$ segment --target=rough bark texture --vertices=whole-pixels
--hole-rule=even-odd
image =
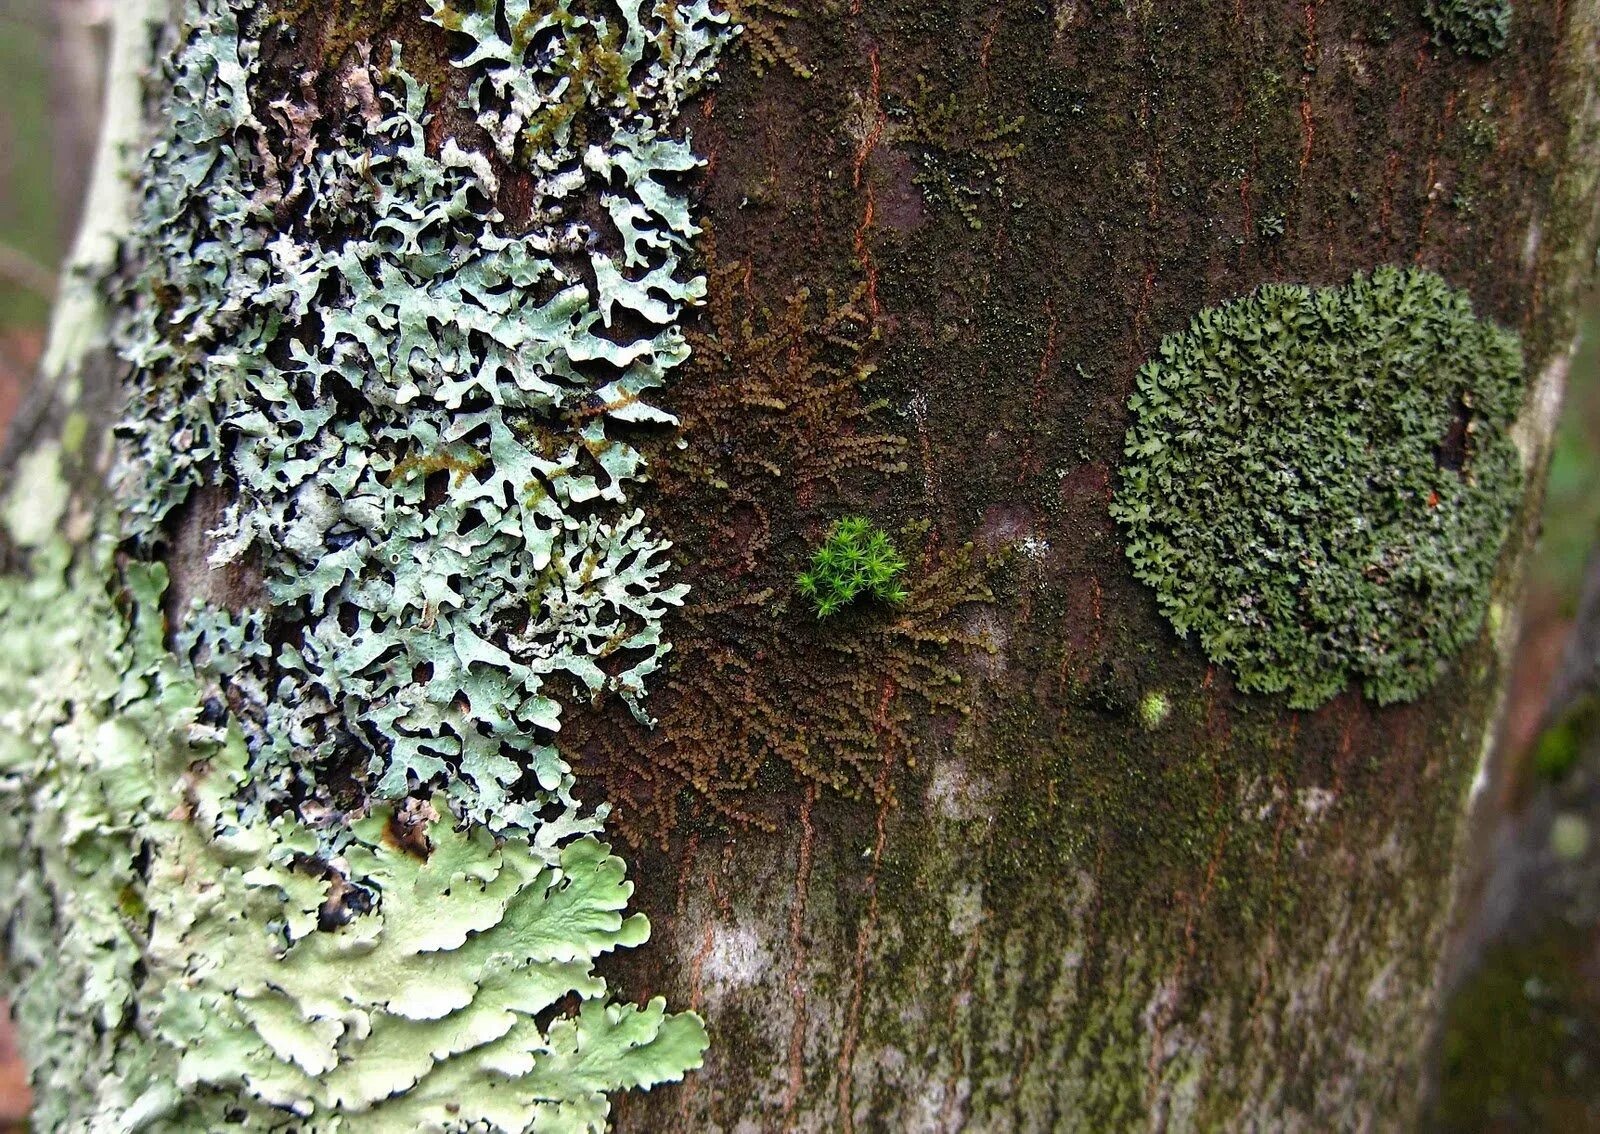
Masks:
[[[1107,508],[1118,477],[1135,373],[1168,332],[1269,280],[1334,285],[1382,264],[1430,267],[1524,341],[1529,393],[1518,438],[1535,487],[1573,333],[1574,297],[1593,260],[1600,7],[1590,0],[1518,3],[1507,47],[1485,59],[1432,45],[1420,3],[1150,3],[807,0],[789,7],[750,0],[729,7],[746,26],[715,91],[690,109],[710,295],[688,329],[694,354],[665,399],[683,427],[638,431],[656,473],[645,502],[692,594],[664,623],[674,665],[650,691],[651,730],[611,704],[565,719],[560,741],[586,801],[612,800],[653,939],[605,974],[630,997],[660,994],[707,1019],[707,1066],[682,1085],[616,1099],[617,1129],[945,1130],[1347,1128],[1401,1125],[1414,1113],[1470,790],[1493,727],[1533,489],[1502,557],[1487,628],[1421,700],[1381,709],[1353,689],[1315,712],[1242,692],[1170,628],[1131,571]],[[441,88],[430,144],[473,134],[447,63],[458,44],[400,4],[349,2],[304,13],[298,37],[267,52],[263,80],[283,94],[338,86],[358,42],[401,39],[411,68]],[[814,620],[792,583],[834,519],[868,513],[912,558],[907,603]],[[17,449],[59,430],[70,402],[56,395],[24,420]],[[182,540],[166,563],[180,588],[197,575],[205,544]],[[527,183],[508,173],[498,205],[509,218],[528,215]],[[92,424],[111,416],[104,383],[85,383]]]

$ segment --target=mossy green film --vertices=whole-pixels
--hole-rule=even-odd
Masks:
[[[1139,373],[1113,514],[1125,530],[1127,558],[1179,635],[1196,638],[1209,659],[1230,669],[1244,691],[1286,694],[1291,707],[1315,708],[1355,681],[1381,705],[1414,699],[1426,691],[1482,625],[1502,544],[1521,492],[1522,465],[1509,431],[1522,403],[1523,361],[1517,337],[1474,315],[1469,298],[1429,271],[1385,267],[1335,288],[1275,284],[1197,315],[1186,330],[1167,336]]]

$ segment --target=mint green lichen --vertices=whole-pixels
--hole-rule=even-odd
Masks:
[[[1484,59],[1497,54],[1506,47],[1513,10],[1512,0],[1427,0],[1423,14],[1433,29],[1434,42],[1440,47],[1451,48],[1458,54],[1470,54]]]
[[[1521,464],[1508,432],[1521,402],[1523,365],[1517,337],[1473,316],[1469,298],[1427,271],[1382,268],[1333,289],[1274,284],[1198,315],[1186,331],[1169,335],[1139,373],[1121,480],[1111,511],[1127,533],[1127,556],[1181,637],[1195,633],[1209,658],[1234,670],[1242,690],[1287,693],[1292,707],[1315,708],[1355,679],[1381,705],[1417,698],[1482,626],[1498,554],[1522,484]]]
[[[227,832],[200,872],[191,856],[163,860],[151,877],[157,918],[150,951],[166,983],[151,1016],[155,1030],[179,1049],[175,1083],[192,1096],[259,1103],[262,1128],[292,1128],[295,1115],[327,1130],[603,1130],[609,1109],[606,1092],[676,1079],[699,1062],[707,1037],[693,1015],[667,1015],[659,998],[643,1008],[612,1002],[592,965],[602,953],[643,943],[650,929],[643,916],[622,914],[631,891],[621,862],[589,832],[596,824],[572,811],[530,835],[495,841],[480,824],[461,831],[441,795],[424,812],[412,836],[426,854],[394,845],[387,837],[398,817],[385,807],[358,823],[339,884],[366,894],[345,922],[330,928],[318,916],[330,903],[330,878],[298,868],[291,852],[311,853],[318,839],[287,820]],[[580,1008],[542,1025],[539,1018],[568,996],[582,999]],[[184,918],[197,888],[208,892],[199,919]]]
[[[173,714],[150,679],[161,650],[158,625],[119,616],[95,568],[75,567],[59,539],[35,550],[31,577],[0,576],[0,913],[13,1013],[33,1075],[35,1128],[42,1130],[91,1129],[87,1116],[108,1109],[121,1114],[152,1084],[142,1045],[125,1025],[136,999],[142,888],[135,864],[145,839],[142,827],[151,814],[157,766],[171,767],[170,748],[187,742],[184,717]],[[87,1067],[98,1071],[88,1092],[84,1082]]]
[[[707,1040],[697,1017],[616,1002],[592,967],[598,955],[643,943],[649,924],[624,910],[631,892],[621,864],[595,836],[600,820],[563,794],[537,830],[496,840],[480,825],[462,826],[444,796],[368,815],[336,862],[318,864],[319,838],[290,819],[251,819],[236,799],[250,760],[239,728],[206,723],[200,686],[163,644],[163,568],[133,564],[117,592],[110,591],[112,540],[101,540],[75,562],[59,540],[39,550],[30,579],[0,578],[0,839],[25,853],[0,855],[0,912],[8,929],[5,952],[19,978],[10,990],[33,1069],[39,1129],[135,1129],[174,1134],[225,1129],[371,1132],[604,1130],[610,1092],[676,1079],[699,1062]]]
[[[862,596],[871,596],[896,605],[905,600],[906,592],[900,578],[906,567],[905,561],[882,530],[863,517],[845,517],[835,522],[824,542],[813,554],[810,569],[797,577],[798,590],[814,605],[818,619],[831,616]]]

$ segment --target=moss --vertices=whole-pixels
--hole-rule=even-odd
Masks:
[[[1452,49],[1458,54],[1488,58],[1502,51],[1506,45],[1513,12],[1512,0],[1428,0],[1422,12],[1433,29],[1434,42],[1439,46]]]
[[[1600,726],[1600,699],[1591,694],[1580,698],[1561,713],[1560,718],[1545,728],[1535,743],[1531,759],[1532,768],[1541,777],[1554,780],[1562,779],[1578,762],[1585,738],[1591,736]]]
[[[966,91],[961,99],[954,92],[943,98],[937,97],[925,74],[917,75],[917,94],[889,100],[886,140],[907,149],[918,167],[913,179],[929,203],[956,208],[971,230],[981,230],[980,206],[1004,196],[1005,170],[1024,152],[1021,136],[1026,118],[997,113],[988,100]]]
[[[1148,730],[1159,728],[1171,714],[1172,708],[1171,701],[1164,692],[1152,691],[1142,697],[1139,704],[1139,716],[1141,724]]]
[[[1287,693],[1294,708],[1314,708],[1356,679],[1379,704],[1416,699],[1481,627],[1499,551],[1520,492],[1523,473],[1508,431],[1519,409],[1523,366],[1516,337],[1474,317],[1468,298],[1428,271],[1383,268],[1334,289],[1275,284],[1197,316],[1186,331],[1168,336],[1139,373],[1121,480],[1111,511],[1127,533],[1126,555],[1180,636],[1196,635],[1209,658],[1232,669],[1244,690]]]
[[[768,69],[782,66],[798,79],[811,79],[813,72],[790,41],[790,25],[805,20],[807,13],[801,5],[788,4],[775,0],[725,0],[720,6],[742,33],[740,42],[748,49],[752,70],[758,75],[765,75]],[[815,7],[830,15],[838,13],[842,0],[806,0],[806,7]]]
[[[801,594],[812,603],[819,618],[829,617],[863,596],[870,596],[894,605],[902,604],[908,595],[900,578],[906,569],[906,562],[884,532],[863,517],[851,516],[836,521],[825,540],[812,555],[810,568],[797,577],[796,584]]]
[[[971,625],[972,605],[989,601],[987,560],[969,547],[934,547],[924,526],[904,525],[893,536],[907,564],[898,581],[907,597],[891,610],[863,602],[820,620],[794,583],[814,551],[807,534],[825,530],[842,511],[877,509],[887,492],[906,483],[906,443],[886,402],[869,396],[881,342],[866,287],[797,289],[770,301],[760,292],[754,264],[720,260],[710,232],[701,242],[709,260],[706,311],[686,332],[691,351],[683,379],[667,395],[680,427],[646,450],[653,481],[646,502],[679,556],[691,592],[665,625],[673,652],[650,704],[655,723],[647,728],[614,709],[575,716],[563,726],[563,750],[581,776],[594,776],[616,806],[612,825],[636,843],[666,842],[672,834],[742,825],[780,829],[795,806],[796,790],[820,784],[845,797],[892,798],[893,772],[915,752],[914,721],[931,714],[956,719],[971,708],[960,670],[963,655],[988,643]]]

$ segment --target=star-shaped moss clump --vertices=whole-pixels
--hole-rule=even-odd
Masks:
[[[813,554],[810,569],[798,575],[797,584],[802,594],[812,602],[819,618],[829,617],[865,594],[895,605],[905,600],[906,592],[898,581],[906,567],[906,562],[883,531],[863,517],[849,516],[836,521],[824,543]]]

